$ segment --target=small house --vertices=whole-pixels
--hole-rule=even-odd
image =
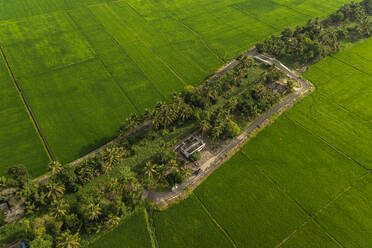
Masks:
[[[185,157],[188,158],[194,153],[197,152],[201,151],[205,146],[205,144],[203,140],[198,136],[195,136],[193,135],[187,138],[188,139],[183,140],[179,146],[180,150]]]

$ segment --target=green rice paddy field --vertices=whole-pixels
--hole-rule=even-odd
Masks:
[[[175,91],[182,90],[186,84],[198,85],[218,68],[241,52],[249,49],[257,42],[290,26],[303,23],[312,17],[324,17],[350,0],[221,0],[136,0],[114,1],[106,0],[0,0],[0,45],[5,54],[10,66],[31,107],[54,156],[63,163],[73,160],[111,139],[122,122],[131,112],[140,112],[153,105],[159,100],[166,100]],[[33,177],[44,173],[49,158],[21,100],[2,58],[0,65],[1,78],[0,123],[0,174],[4,174],[8,167],[14,164],[23,164],[29,167]],[[350,106],[343,106],[359,112],[361,120],[371,118],[371,113],[360,104],[356,105],[349,98]],[[350,157],[366,144],[358,143],[350,153]],[[355,65],[368,72],[368,65],[357,63]],[[328,97],[337,98],[343,97],[335,91]],[[369,158],[360,156],[357,162],[364,163]],[[311,125],[310,120],[302,120],[302,125]],[[325,131],[319,126],[319,136]],[[348,146],[346,137],[342,146]],[[337,84],[336,80],[326,85]],[[352,132],[351,137],[359,138]],[[364,53],[355,56],[363,57]]]
[[[352,46],[337,54],[329,57],[310,68],[304,76],[316,85],[317,90],[284,114],[245,145],[243,149],[217,170],[192,193],[190,197],[165,211],[153,212],[152,219],[155,236],[159,247],[283,247],[290,248],[369,247],[372,243],[372,176],[370,172],[372,165],[372,118],[371,98],[372,94],[372,39],[368,39]]]

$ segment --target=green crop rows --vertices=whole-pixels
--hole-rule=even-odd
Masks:
[[[147,231],[144,213],[140,212],[129,218],[122,223],[112,231],[105,235],[100,239],[97,240],[93,245],[89,245],[90,248],[115,247],[120,247],[135,248],[139,247],[144,248],[151,248],[151,243],[150,238]]]
[[[216,171],[187,199],[163,212],[155,212],[152,219],[159,247],[202,247],[211,245],[226,247],[234,245],[241,247],[368,247],[372,241],[371,202],[372,178],[368,169],[372,166],[370,159],[372,132],[368,94],[370,94],[371,68],[370,52],[372,39],[369,39],[326,59],[311,67],[305,76],[316,84],[317,91],[287,112],[245,145],[243,149]]]
[[[303,23],[311,17],[328,15],[347,0],[330,1],[320,0],[307,1],[265,0],[230,0],[222,1],[212,0],[192,1],[188,0],[176,1],[164,0],[160,1],[144,0],[113,1],[93,0],[16,0],[12,1],[0,0],[0,44],[9,62],[10,67],[23,90],[53,154],[63,163],[71,161],[99,146],[115,136],[118,127],[130,113],[142,111],[153,106],[158,100],[167,100],[172,93],[182,89],[188,84],[198,85],[219,67],[241,52],[250,48],[258,41],[287,27]],[[0,106],[0,111],[12,110],[1,116],[1,122],[11,126],[0,137],[1,148],[0,153],[1,174],[11,165],[21,163],[29,167],[35,177],[45,172],[47,157],[27,116],[15,89],[12,89],[12,100]],[[21,137],[16,125],[10,123],[14,119],[22,119],[23,125],[30,127],[21,129],[28,134]],[[12,82],[5,71],[3,83],[12,88]]]

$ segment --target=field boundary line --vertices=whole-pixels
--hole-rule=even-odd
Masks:
[[[254,19],[258,22],[267,26],[279,32],[280,30],[281,32],[280,28],[277,27],[271,24],[267,23],[263,21],[257,17],[253,15],[248,11],[243,10],[239,10],[232,4],[233,5],[229,5],[234,9],[238,11],[240,11],[240,13],[245,14],[245,15]]]
[[[43,134],[34,114],[25,96],[21,87],[16,78],[8,61],[5,53],[2,46],[0,44],[0,48],[2,56],[6,64],[8,70],[13,80],[12,80],[17,89],[19,94],[21,97],[29,115],[39,135],[50,159],[54,161],[55,161],[55,157],[49,146],[45,137]]]
[[[170,14],[169,16],[176,21],[182,25],[187,29],[193,33],[204,45],[214,56],[224,64],[226,61],[216,53],[213,49],[209,47],[208,43],[204,40],[203,36],[197,32],[187,25],[170,10],[162,5],[163,4],[160,4],[164,10]]]
[[[304,126],[297,121],[293,119],[292,119],[286,115],[284,117],[291,121],[298,126],[305,130],[309,133],[315,137],[319,139],[324,143],[334,150],[342,155],[346,158],[354,162],[359,166],[369,172],[371,172],[372,170],[372,169],[369,168],[364,166],[364,165],[357,161],[355,159],[348,155],[344,152],[331,144],[325,139],[319,135],[318,135],[314,133],[309,129]]]
[[[113,42],[115,42],[115,43],[120,51],[126,55],[132,63],[141,73],[147,80],[159,95],[161,97],[162,97],[164,101],[166,98],[160,91],[156,86],[152,80],[150,80],[150,79],[140,67],[124,50],[120,44],[106,29],[96,17],[89,7],[87,9],[89,13],[102,27],[103,32],[104,32],[109,35]],[[104,65],[106,66],[103,62],[101,58],[99,58]],[[128,97],[128,98],[130,101],[132,100]],[[98,58],[100,55],[97,54]],[[86,37],[87,37],[85,34],[83,35]],[[132,104],[135,106],[135,105],[133,102]],[[91,42],[87,40],[89,43]]]
[[[266,173],[257,162],[249,157],[242,149],[241,151],[242,155],[248,160],[253,162],[253,166],[276,188],[280,192],[284,195],[290,200],[294,202],[303,212],[306,216],[311,218],[312,216],[312,214],[307,211],[296,199],[289,194],[287,190],[283,189],[285,188],[273,178]]]
[[[183,86],[187,86],[187,84],[182,77],[178,75],[175,70],[162,59],[154,50],[134,29],[129,26],[124,24],[128,29],[132,31],[144,45],[144,46],[148,48],[163,65],[167,67],[169,71],[170,71],[177,77],[179,81],[185,85]],[[123,25],[123,21],[119,15],[106,3],[104,6],[113,14],[121,25]]]
[[[274,247],[277,248],[279,248],[280,247],[289,240],[301,229],[310,222],[312,218],[310,217],[311,218],[307,218],[307,220],[306,220],[299,226],[295,229],[286,237],[278,244]]]
[[[144,207],[144,212],[146,224],[147,231],[151,242],[152,248],[158,248],[159,246],[156,236],[155,232],[155,228],[153,224],[152,217],[151,213],[149,214],[147,209],[145,208]]]
[[[338,241],[335,237],[316,220],[316,216],[323,210],[327,208],[335,201],[340,198],[343,194],[347,192],[351,189],[353,185],[357,183],[365,177],[371,173],[367,172],[359,178],[354,181],[343,190],[339,193],[331,200],[321,207],[315,212],[312,214],[310,213],[293,197],[275,180],[270,176],[266,174],[266,173],[254,160],[250,159],[248,155],[242,151],[241,152],[246,158],[254,163],[253,166],[269,181],[282,193],[289,199],[295,203],[307,216],[307,220],[295,229],[277,245],[274,247],[276,248],[280,247],[289,240],[296,233],[302,228],[310,221],[312,220],[318,224],[321,229],[337,243],[340,247],[344,247],[342,243]]]
[[[94,52],[95,56],[95,59],[99,60],[105,69],[108,74],[109,74],[111,79],[113,80],[120,90],[122,94],[129,102],[137,113],[139,113],[139,111],[128,95],[124,90],[119,84],[108,69],[106,65],[99,56],[96,52],[94,48],[89,40],[85,34],[81,29],[80,27],[73,18],[67,10],[66,12],[67,14],[72,21],[76,27],[77,31],[82,35],[89,44]]]
[[[358,67],[348,63],[341,59],[336,57],[335,56],[331,54],[332,55],[328,55],[332,58],[348,66],[349,67],[350,67],[360,72],[369,76],[371,76],[372,74],[367,72],[366,72]]]
[[[237,246],[235,242],[231,236],[228,232],[228,231],[223,228],[217,221],[209,211],[207,208],[195,192],[193,192],[192,195],[194,195],[200,204],[203,210],[203,212],[205,212],[210,219],[216,226],[225,236],[227,238],[234,248],[237,248]]]
[[[116,1],[112,2],[115,4],[122,3],[124,3],[130,7],[144,22],[155,31],[161,33],[164,37],[164,38],[167,42],[168,46],[169,45],[181,55],[182,55],[182,59],[183,58],[191,63],[201,71],[205,73],[207,73],[207,71],[203,68],[194,60],[188,56],[186,56],[184,52],[183,52],[172,43],[169,39],[167,34],[162,31],[161,31],[143,17],[129,2],[125,1],[120,1],[122,2]]]
[[[66,65],[59,66],[57,67],[51,68],[47,70],[34,73],[30,73],[30,74],[26,76],[20,77],[18,77],[22,79],[29,78],[33,78],[41,76],[49,73],[58,71],[63,70],[70,67],[75,66],[89,62],[94,60],[98,58],[95,57],[90,57],[83,59],[76,62],[71,63]]]
[[[315,211],[314,217],[315,217],[321,212],[326,209],[332,204],[346,193],[351,190],[352,187],[360,182],[366,177],[371,174],[368,172],[366,173],[354,181],[349,185],[342,191],[335,196],[336,197],[332,199],[322,207],[316,212]]]
[[[124,49],[116,38],[109,32],[107,30],[104,25],[100,22],[90,8],[89,7],[87,8],[91,16],[101,25],[104,32],[107,33],[116,44],[121,51],[121,52],[125,54],[136,67],[140,70],[143,75],[155,90],[159,95],[161,98],[162,96],[162,100],[167,101],[167,97],[160,91],[152,79],[149,78],[143,70],[138,64]],[[99,6],[104,6],[104,4],[99,4],[101,5],[96,5]]]
[[[280,3],[275,2],[278,4],[278,5],[286,8],[292,11],[301,15],[306,16],[312,19],[314,18],[314,17],[308,14],[306,14],[293,8],[288,6],[288,5]]]
[[[334,97],[333,97],[326,93],[323,93],[319,92],[319,94],[328,104],[332,104],[336,105],[343,110],[351,115],[352,115],[358,118],[360,121],[368,123],[367,124],[367,126],[372,125],[372,122],[356,113],[339,103],[337,103]],[[335,100],[335,101],[328,101],[331,99]]]

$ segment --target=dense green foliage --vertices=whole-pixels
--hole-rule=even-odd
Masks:
[[[284,28],[303,23],[310,17],[325,16],[338,8],[345,0],[326,1],[322,0],[303,1],[261,0],[258,5],[257,0],[161,1],[146,0],[142,1],[80,0],[69,1],[57,0],[18,0],[14,1],[0,0],[0,43],[41,127],[54,155],[63,163],[71,161],[92,150],[115,136],[118,126],[133,112],[142,113],[145,108],[151,108],[160,100],[168,100],[174,91],[182,90],[186,84],[198,85],[219,67],[238,54],[251,48],[254,44]],[[28,118],[8,75],[2,81],[2,89],[7,89],[1,105],[0,153],[1,175],[13,164],[23,164],[30,168],[31,176],[37,176],[46,171],[48,159]]]
[[[276,27],[285,27],[304,20],[303,16],[282,5],[266,0],[256,14],[250,13],[252,1],[240,2],[215,3],[214,8],[215,13],[229,18],[222,29],[200,28],[196,22],[200,18],[214,20],[215,16],[196,10],[199,5],[177,3],[170,7],[165,1],[155,6],[151,1],[140,3],[133,1],[84,6],[81,0],[71,4],[69,10],[40,14],[38,7],[30,17],[25,10],[17,13],[18,19],[6,21],[0,27],[1,41],[17,76],[57,157],[64,162],[84,153],[115,135],[114,129],[128,116],[120,134],[126,134],[147,120],[152,122],[152,129],[132,136],[74,167],[54,162],[50,164],[51,179],[45,183],[32,182],[25,166],[13,166],[8,170],[9,178],[1,178],[1,187],[18,187],[12,200],[25,201],[26,217],[22,222],[11,225],[2,230],[2,243],[23,236],[31,247],[77,247],[92,235],[116,226],[141,205],[140,194],[143,188],[151,189],[168,188],[183,181],[188,172],[169,149],[179,137],[178,129],[195,125],[200,131],[216,140],[234,137],[240,133],[237,119],[253,120],[280,99],[265,86],[283,77],[272,67],[265,73],[251,60],[241,56],[239,65],[231,72],[213,82],[207,82],[201,87],[187,86],[185,90],[169,99],[173,91],[183,89],[186,82],[195,85],[211,70],[238,51],[262,38],[249,36],[239,40],[236,35],[248,35],[251,28],[262,28],[263,22],[249,27],[248,22],[275,20],[278,13],[292,13],[291,17],[267,27],[260,35],[274,32]],[[369,139],[371,135],[368,119],[371,115],[367,93],[355,101],[344,103],[340,97],[326,89],[328,81],[318,88],[323,91],[293,110],[270,131],[275,139],[268,142],[265,133],[256,138],[257,145],[252,148],[248,146],[219,171],[202,185],[188,200],[166,212],[154,212],[154,221],[159,244],[172,247],[183,244],[210,245],[218,236],[223,247],[230,246],[229,236],[239,245],[277,245],[297,227],[305,228],[292,239],[311,240],[333,244],[326,232],[344,235],[345,230],[332,224],[339,209],[346,213],[353,212],[355,202],[352,198],[319,218],[327,229],[309,226],[307,213],[318,214],[321,207],[366,172],[364,167],[371,167]],[[356,79],[358,91],[369,81],[370,54],[358,54],[363,60],[354,59],[352,51],[350,55],[342,53],[334,57],[350,74],[342,75],[328,67],[331,76],[337,75],[341,83],[345,76]],[[316,31],[318,25],[336,25],[340,23],[359,22],[363,24],[365,12],[370,14],[370,1],[365,1],[361,4],[346,5],[325,23],[310,22],[298,32]],[[193,49],[187,49],[181,31],[179,40],[173,40],[174,30],[182,30],[194,37],[191,41],[199,44],[209,56],[202,53],[195,55]],[[338,87],[347,99],[355,99],[357,91],[349,85]],[[353,244],[368,244],[370,239],[355,235],[349,242]],[[363,210],[360,215],[351,219],[368,229]],[[171,26],[173,21],[177,23],[175,29],[162,31],[164,22]],[[233,21],[242,18],[246,21],[244,27],[234,26]],[[315,70],[305,75],[314,80],[320,73]],[[338,137],[331,128],[345,131],[345,137]],[[290,160],[285,156],[294,150],[300,155]],[[262,148],[253,159],[249,151],[258,147]],[[317,194],[310,196],[305,194],[310,188],[317,190]],[[361,127],[354,133],[347,132],[347,127]],[[310,141],[298,144],[292,136]],[[268,163],[260,161],[266,158],[269,150],[272,157]],[[296,134],[285,132],[275,135],[282,127]],[[200,238],[204,231],[214,239]],[[312,177],[304,175],[309,168],[313,169]],[[305,62],[310,62],[314,57],[309,52]],[[5,10],[14,3],[2,3]],[[8,15],[0,10],[0,20]],[[273,145],[288,150],[274,150]],[[154,110],[144,110],[148,106],[155,106]],[[358,39],[366,36],[366,28]],[[368,197],[361,193],[361,197],[368,202]],[[58,5],[53,11],[65,8]],[[165,101],[154,105],[159,98]],[[202,231],[195,233],[195,225]],[[63,130],[63,136],[54,130]],[[279,7],[267,12],[274,5]],[[252,230],[251,223],[258,223]],[[363,130],[363,136],[355,134]],[[37,157],[47,156],[41,152]],[[292,144],[283,144],[282,139]],[[315,156],[304,156],[309,152]],[[340,114],[340,108],[347,108]],[[41,173],[31,171],[31,175]]]
[[[371,0],[365,0],[361,3],[356,3],[346,4],[329,17],[321,21],[319,19],[309,20],[305,26],[298,26],[294,29],[287,28],[278,36],[273,36],[262,43],[256,45],[259,52],[273,55],[279,58],[289,58],[294,62],[309,63],[313,63],[330,54],[336,52],[340,49],[341,42],[350,41],[356,41],[370,36],[372,31],[372,23],[369,19]]]
[[[371,242],[371,208],[369,203],[371,199],[371,180],[369,168],[372,166],[370,141],[372,137],[370,122],[372,111],[369,98],[370,92],[371,45],[372,39],[360,42],[314,65],[305,73],[305,77],[316,84],[318,90],[287,112],[278,120],[246,144],[241,153],[236,155],[215,172],[196,189],[195,193],[217,223],[229,233],[236,244],[263,247],[272,247],[284,242],[281,247],[367,247]],[[192,238],[197,237],[190,227],[176,229],[176,239],[182,238],[185,234]],[[190,211],[196,207],[186,209],[182,206],[173,206],[172,212],[178,208],[184,212]],[[192,222],[179,216],[173,216],[175,222]],[[160,215],[165,220],[172,216],[168,209]],[[168,233],[175,232],[169,228]],[[157,220],[160,224],[164,220]]]

